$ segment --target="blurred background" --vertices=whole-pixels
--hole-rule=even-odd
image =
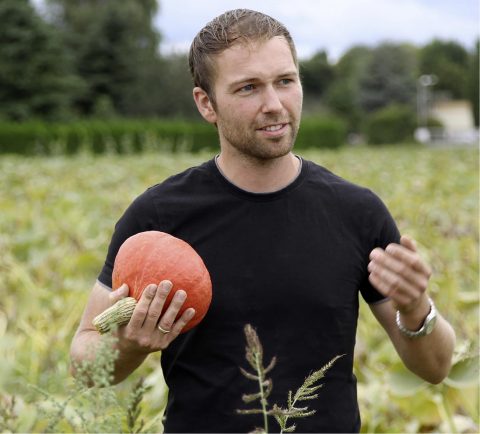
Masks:
[[[201,120],[191,98],[191,83],[186,56],[192,38],[207,21],[228,8],[257,6],[254,1],[203,1],[143,0],[137,1],[1,0],[0,5],[0,118],[4,123],[36,121],[64,124],[62,129],[52,124],[47,132],[36,125],[24,125],[20,138],[15,136],[15,127],[0,129],[0,152],[52,152],[52,142],[60,136],[70,145],[66,151],[75,152],[84,140],[75,121],[103,120],[103,125],[85,123],[81,129],[84,135],[96,136],[96,151],[102,151],[107,137],[122,151],[121,138],[148,130],[177,147],[181,140],[186,148],[202,148],[215,145],[215,130],[199,127],[200,138],[194,140],[183,130],[185,125],[136,125],[115,121],[119,119],[170,119],[197,122]],[[263,1],[261,10],[274,16],[287,25],[298,45],[305,96],[305,119],[313,119],[309,126],[317,134],[329,134],[327,141],[332,148],[347,143],[390,143],[406,141],[472,143],[478,140],[479,103],[478,99],[479,5],[475,0],[451,1],[411,0],[403,2],[340,0],[332,7],[328,2],[301,0],[293,5],[286,1]],[[27,141],[28,127],[32,138]],[[323,145],[308,143],[309,147]]]
[[[119,386],[82,389],[69,375],[69,346],[91,288],[103,264],[115,222],[138,194],[169,176],[212,157],[219,150],[216,130],[199,117],[191,96],[192,85],[186,56],[191,40],[207,21],[228,9],[243,7],[260,10],[284,22],[297,43],[305,98],[303,118],[295,149],[303,156],[325,166],[349,180],[372,189],[385,201],[403,233],[411,234],[434,271],[430,289],[441,312],[452,322],[458,336],[452,372],[441,385],[428,385],[404,369],[387,338],[362,302],[354,361],[364,432],[479,432],[479,169],[479,5],[477,0],[341,0],[251,1],[223,0],[0,0],[0,359],[0,432],[160,432],[167,389],[162,379],[158,353],[150,356],[140,369]],[[108,378],[108,363],[97,368]],[[145,378],[144,388],[137,388],[138,379]],[[264,341],[266,358],[273,357]]]

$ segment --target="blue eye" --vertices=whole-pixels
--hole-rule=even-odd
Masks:
[[[254,90],[254,86],[253,84],[249,84],[244,86],[239,89],[240,92],[249,92],[253,90]]]
[[[290,84],[293,80],[292,79],[284,78],[285,79],[281,79],[280,82],[281,85],[286,85]]]

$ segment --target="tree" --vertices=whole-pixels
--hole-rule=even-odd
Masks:
[[[67,0],[49,0],[52,9],[55,23],[62,31],[65,42],[75,55],[76,72],[85,82],[85,92],[77,99],[76,103],[81,113],[90,115],[95,113],[99,105],[104,107],[110,105],[115,112],[122,115],[136,115],[145,111],[141,108],[142,100],[138,97],[145,82],[145,78],[156,65],[158,58],[158,44],[160,36],[153,26],[153,19],[158,6],[156,0],[124,0],[120,2],[112,0],[84,0],[80,3]]]
[[[162,59],[162,65],[160,65],[160,70],[153,79],[151,83],[157,83],[154,87],[158,88],[157,93],[157,104],[156,113],[161,116],[176,116],[180,117],[201,119],[192,97],[192,91],[193,85],[188,63],[188,59],[186,55],[178,54],[173,54]],[[161,81],[161,85],[157,84]],[[146,90],[151,92],[151,89]]]
[[[373,49],[371,57],[360,80],[359,102],[361,107],[369,113],[394,103],[414,106],[416,91],[416,77],[417,65],[416,50],[413,46],[384,43]]]
[[[334,66],[334,79],[326,93],[325,99],[327,106],[337,114],[348,120],[349,130],[358,132],[362,118],[362,110],[360,106],[360,79],[363,75],[370,58],[372,50],[368,47],[359,45],[351,48],[344,54]]]
[[[445,91],[451,98],[460,99],[465,98],[467,93],[466,82],[466,78],[468,74],[469,62],[469,53],[465,48],[455,41],[448,41],[434,40],[426,45],[420,50],[419,67],[420,74],[435,74],[439,80],[435,86],[435,91]]]
[[[306,95],[317,97],[322,96],[326,89],[327,89],[333,78],[333,69],[328,60],[327,53],[324,51],[320,51],[315,54],[310,59],[300,62],[300,68],[303,87]]]
[[[59,39],[53,29],[38,16],[27,0],[1,0],[0,5],[0,77],[0,115],[8,119],[21,121],[33,117],[49,119],[59,119],[68,116],[71,100],[78,84],[71,72],[69,59]]]
[[[480,49],[480,40],[477,39],[476,43],[472,52],[470,56],[469,67],[468,83],[467,90],[467,95],[472,105],[473,115],[475,120],[475,124],[478,128],[480,119],[479,108],[479,98],[480,94],[479,85],[480,77],[479,79]]]

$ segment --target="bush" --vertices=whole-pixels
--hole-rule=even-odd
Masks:
[[[164,120],[160,119],[150,120],[114,119],[110,120],[89,120],[66,123],[48,123],[34,122],[18,123],[0,122],[0,154],[45,155],[73,155],[85,151],[93,154],[114,153],[122,154],[129,153],[136,153],[146,150],[155,150],[195,152],[219,148],[218,132],[214,126],[202,121],[197,122],[178,120]],[[297,148],[337,148],[345,142],[346,130],[345,124],[337,119],[311,118],[303,121],[297,140]]]
[[[347,127],[345,123],[340,119],[332,117],[326,118],[306,118],[302,121],[295,145],[297,149],[310,148],[338,148],[346,143]]]
[[[46,123],[34,122],[18,123],[0,122],[0,154],[45,155],[72,155],[85,151],[96,154],[111,153],[136,153],[145,150],[188,151],[192,152],[204,149],[211,149],[218,146],[218,137],[216,129],[207,123],[169,120],[138,120],[119,119],[115,120],[98,120],[78,121],[70,123]]]
[[[401,105],[390,105],[375,112],[367,118],[365,131],[368,143],[373,144],[384,144],[403,143],[413,140],[413,135],[416,125],[416,117],[414,112],[409,106]]]

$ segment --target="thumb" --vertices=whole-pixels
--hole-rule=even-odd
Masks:
[[[409,236],[403,235],[400,240],[400,244],[410,250],[414,252],[418,251],[417,250],[417,246],[415,240]]]
[[[128,285],[124,283],[118,288],[110,293],[109,296],[110,300],[113,304],[120,300],[120,299],[124,298],[128,296],[129,290]]]

